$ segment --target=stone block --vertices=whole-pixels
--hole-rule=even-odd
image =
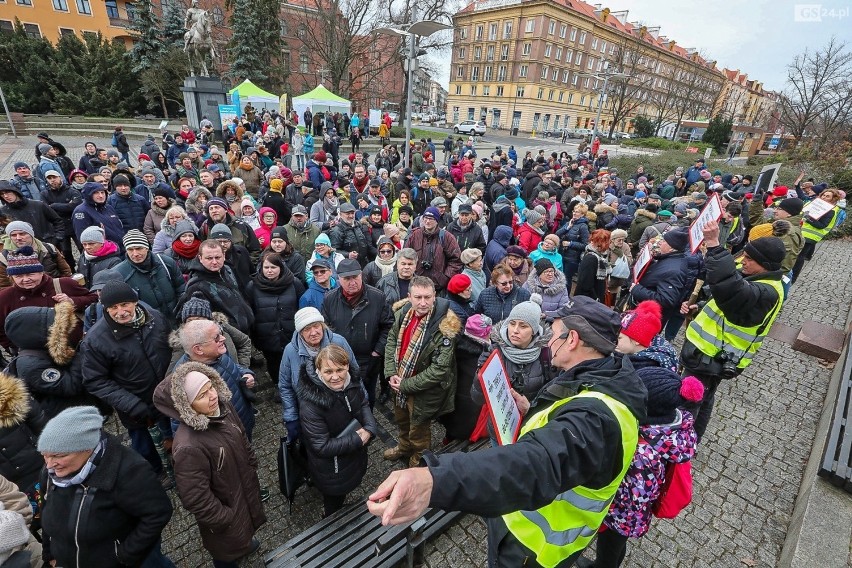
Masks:
[[[815,357],[833,362],[839,359],[845,340],[845,332],[811,320],[804,322],[800,331],[792,347],[796,350]]]

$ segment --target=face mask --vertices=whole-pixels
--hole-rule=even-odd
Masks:
[[[226,200],[228,203],[232,203],[236,201],[236,196],[234,195],[226,195]]]

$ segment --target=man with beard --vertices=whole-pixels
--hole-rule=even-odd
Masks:
[[[440,291],[445,289],[450,278],[461,271],[463,267],[460,258],[460,251],[458,243],[454,235],[443,229],[439,229],[438,224],[440,213],[437,208],[429,207],[420,218],[420,227],[414,228],[408,236],[405,246],[415,250],[418,257],[417,275],[431,278],[435,284],[436,289]]]
[[[486,246],[483,232],[480,226],[473,221],[473,211],[472,204],[468,203],[464,203],[458,207],[458,218],[447,226],[447,230],[456,237],[460,251],[471,248],[477,249],[484,254]]]
[[[331,247],[348,258],[357,260],[362,268],[376,256],[376,248],[371,239],[367,234],[363,226],[355,221],[355,207],[349,202],[340,205],[340,222],[330,231]]]

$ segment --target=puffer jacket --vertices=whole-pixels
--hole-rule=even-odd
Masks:
[[[116,244],[116,250],[103,256],[93,257],[90,258],[84,251],[80,256],[78,260],[77,273],[82,274],[84,278],[83,283],[87,286],[91,286],[95,275],[103,270],[114,268],[119,264],[123,262],[123,255]]]
[[[400,393],[413,398],[413,411],[411,415],[411,423],[415,425],[425,424],[454,410],[456,384],[455,345],[457,337],[462,330],[461,320],[449,308],[449,302],[442,298],[436,298],[432,314],[425,332],[426,338],[421,350],[417,355],[413,373],[408,377],[403,379],[400,385]],[[395,322],[389,333],[385,351],[384,364],[385,377],[389,377],[400,374],[397,364],[397,349],[402,337],[401,323],[412,306],[406,298],[398,302],[393,306],[395,314]]]
[[[14,376],[0,372],[0,443],[0,475],[13,482],[24,492],[33,496],[44,462],[36,446],[38,437],[47,421],[46,417],[38,404],[31,396],[23,382]]]
[[[688,411],[678,410],[674,423],[662,425],[639,425],[639,442],[629,468],[616,493],[604,522],[606,527],[625,537],[638,538],[647,533],[653,516],[652,509],[659,499],[666,480],[666,467],[691,460],[695,453],[697,442],[693,417]]]
[[[543,284],[540,280],[538,275],[534,270],[530,275],[522,287],[530,292],[530,294],[538,294],[542,297],[541,310],[545,313],[554,312],[564,305],[570,298],[567,288],[565,273],[557,269],[555,272],[555,277],[552,283],[548,285]]]
[[[510,245],[513,234],[511,226],[501,225],[496,228],[492,238],[487,245],[484,257],[484,265],[486,270],[491,271],[506,255],[506,249]]]
[[[171,324],[176,321],[175,308],[178,300],[184,292],[186,285],[179,268],[172,258],[164,255],[157,255],[149,252],[148,258],[140,264],[125,260],[115,266],[115,270],[121,274],[125,282],[131,286],[137,293],[140,299],[160,312]]]
[[[131,229],[137,229],[143,232],[145,219],[151,206],[145,198],[132,192],[128,195],[122,195],[116,192],[108,197],[107,203],[113,207],[117,214],[123,226],[125,233]]]
[[[47,204],[40,200],[28,200],[16,187],[12,186],[10,191],[16,193],[20,199],[12,203],[3,202],[0,206],[0,214],[11,220],[17,220],[27,222],[33,227],[36,238],[42,241],[57,245],[65,238],[65,224],[61,217]]]
[[[393,323],[393,315],[384,295],[377,289],[365,284],[363,292],[355,307],[351,307],[339,287],[325,296],[321,310],[326,322],[331,329],[346,338],[355,355],[359,365],[366,371],[369,365],[372,352],[383,354],[389,330]]]
[[[246,290],[246,297],[255,314],[253,333],[253,344],[263,351],[282,352],[289,343],[295,330],[294,315],[299,308],[299,300],[304,292],[304,286],[289,270],[285,268],[277,281],[271,282],[258,273],[249,283]]]
[[[663,323],[679,312],[682,302],[686,300],[691,292],[698,274],[698,267],[695,262],[690,262],[688,256],[681,252],[673,252],[668,254],[656,257],[651,262],[638,282],[632,288],[630,292],[632,299],[636,303],[646,300],[653,300],[659,303],[663,311]]]
[[[212,197],[212,193],[204,187],[196,187],[190,192],[185,204],[186,211],[189,217],[197,227],[201,227],[206,218],[206,212],[204,207],[199,204],[199,196],[203,195],[208,202]]]
[[[186,301],[196,292],[200,292],[202,296],[210,302],[212,310],[224,313],[228,318],[229,322],[244,333],[249,333],[254,322],[254,314],[242,295],[235,277],[229,266],[223,266],[221,270],[215,273],[207,270],[196,257],[190,264],[189,278],[186,288],[175,309],[175,313],[179,312]]]
[[[68,407],[94,404],[95,399],[85,391],[82,378],[82,357],[77,354],[76,345],[69,344],[69,335],[78,323],[73,307],[66,303],[59,303],[55,308],[39,307],[24,307],[14,311],[6,318],[5,327],[9,339],[18,350],[18,354],[9,364],[8,372],[22,380],[43,411],[48,421]]]
[[[474,305],[474,312],[489,316],[494,324],[508,317],[511,311],[516,304],[526,301],[530,299],[530,291],[515,284],[509,294],[503,294],[498,291],[496,287],[490,286],[481,292],[477,300]]]
[[[528,258],[534,265],[538,260],[545,259],[550,260],[557,272],[563,272],[563,259],[561,254],[556,250],[551,251],[549,252],[544,250],[541,243],[540,243],[536,249],[530,253]]]
[[[560,251],[563,257],[563,263],[579,263],[582,255],[589,240],[590,232],[588,220],[583,216],[571,223],[567,224],[556,233],[560,240]],[[565,241],[569,244],[564,245]]]
[[[302,375],[297,387],[302,438],[306,444],[308,460],[308,470],[315,485],[324,495],[345,495],[357,487],[366,473],[368,460],[367,447],[355,431],[343,437],[337,437],[347,426],[354,419],[374,437],[379,430],[362,388],[360,378],[350,373],[351,379],[342,391],[333,391],[321,381],[312,365],[302,368]]]
[[[116,568],[141,565],[158,541],[173,512],[171,501],[147,461],[134,450],[123,445],[120,439],[104,432],[105,451],[98,465],[83,483],[61,488],[50,481],[45,468],[42,472],[41,483],[44,494],[44,503],[41,511],[43,540],[43,557],[46,562],[55,559],[58,566],[69,568]]]
[[[449,224],[446,230],[453,234],[456,238],[460,251],[470,248],[477,249],[484,254],[487,246],[485,240],[481,227],[475,222],[470,222],[468,226],[462,228],[457,219]]]
[[[81,192],[83,199],[83,203],[77,206],[74,210],[72,221],[75,235],[78,243],[82,231],[91,226],[99,226],[104,229],[106,239],[115,242],[121,250],[122,239],[126,231],[115,209],[107,201],[100,204],[93,202],[92,193],[104,189],[100,184],[92,182],[85,184]],[[133,227],[126,227],[127,231]]]
[[[332,248],[345,256],[350,252],[358,252],[357,260],[363,269],[370,260],[376,256],[376,246],[362,224],[357,222],[353,225],[349,225],[344,222],[340,222],[329,233]]]
[[[83,383],[87,391],[116,410],[123,424],[128,428],[145,428],[153,412],[152,395],[157,384],[166,374],[171,352],[168,345],[168,327],[162,315],[155,311],[139,306],[145,313],[145,323],[138,329],[118,324],[106,313],[90,329],[80,347],[82,357]]]
[[[232,392],[216,371],[200,363],[187,363],[177,367],[172,375],[158,385],[154,394],[154,403],[159,411],[182,424],[175,433],[172,450],[177,491],[183,506],[194,515],[199,527],[203,545],[216,560],[234,561],[249,553],[255,531],[267,521],[260,498],[260,486],[257,474],[257,458],[246,436],[246,432],[231,401]],[[184,377],[191,371],[201,372],[210,379],[219,399],[220,416],[208,417],[194,412],[183,388]]]

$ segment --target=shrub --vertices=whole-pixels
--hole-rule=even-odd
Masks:
[[[688,143],[674,141],[663,138],[655,137],[653,138],[645,138],[631,139],[622,141],[623,146],[642,148],[649,148],[661,150],[680,150],[685,152]],[[706,143],[698,142],[692,142],[689,146],[698,148],[698,154],[703,155],[704,152],[710,145]]]

